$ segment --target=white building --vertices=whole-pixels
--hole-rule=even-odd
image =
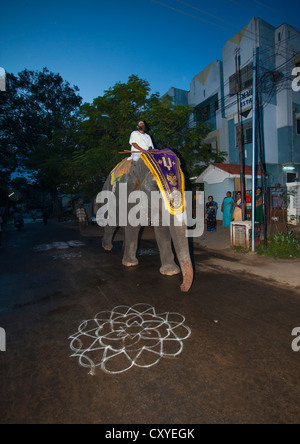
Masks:
[[[175,88],[170,89],[174,103],[183,105],[186,96],[189,104],[194,106],[195,112],[190,124],[193,125],[205,122],[212,124],[212,130],[205,142],[211,144],[213,149],[226,153],[226,163],[235,165],[239,164],[238,128],[237,71],[239,74],[239,104],[245,166],[252,166],[252,137],[253,69],[254,54],[257,50],[258,78],[258,88],[261,106],[261,128],[264,163],[267,169],[269,186],[273,186],[278,182],[284,185],[288,182],[294,182],[300,179],[300,90],[298,91],[296,79],[292,74],[294,67],[300,67],[300,33],[290,25],[284,24],[277,28],[259,18],[253,18],[245,28],[224,44],[222,55],[222,61],[216,60],[192,79],[189,93],[183,91],[181,95]],[[176,97],[180,98],[180,104]]]

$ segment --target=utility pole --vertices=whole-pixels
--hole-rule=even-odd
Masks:
[[[263,108],[261,105],[261,95],[257,89],[256,93],[257,101],[257,107],[258,129],[259,151],[259,165],[262,177],[262,188],[263,210],[263,217],[264,239],[264,249],[267,250],[268,238],[268,213],[267,209],[268,201],[267,173],[265,161],[264,131],[263,114]],[[258,75],[259,77],[258,55],[259,48],[257,48],[257,68],[256,73],[258,79]]]
[[[238,143],[239,153],[240,175],[240,184],[242,200],[242,220],[245,220],[245,186],[244,163],[244,154],[243,149],[242,130],[240,110],[240,71],[238,61],[238,49],[237,47],[235,56],[236,74],[236,87],[237,99],[238,121]]]
[[[253,146],[252,153],[252,252],[256,251],[255,250],[255,213],[256,208],[255,201],[256,192],[255,194],[256,166],[256,128],[257,106],[257,95],[256,91],[257,71],[257,52],[255,49],[253,57],[253,99],[252,112],[253,116],[252,133],[252,142]]]

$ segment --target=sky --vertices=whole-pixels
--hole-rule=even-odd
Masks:
[[[253,17],[260,17],[276,27],[286,22],[300,30],[300,0],[246,0],[216,0],[210,2],[199,0],[59,0],[9,0],[0,6],[0,64],[7,72],[16,74],[24,69],[41,70],[46,67],[51,71],[59,74],[72,85],[78,86],[84,102],[91,102],[118,82],[127,82],[131,73],[149,82],[151,91],[163,95],[172,87],[189,90],[191,81],[196,75],[213,61],[222,59],[222,48],[225,42],[246,26]]]

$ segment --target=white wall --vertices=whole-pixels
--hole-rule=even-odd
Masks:
[[[265,151],[266,163],[275,164],[279,163],[278,154],[278,134],[276,122],[277,120],[277,107],[273,105],[269,104],[265,109],[264,114],[264,121]]]
[[[219,95],[219,99],[221,99],[221,62],[217,60],[200,72],[193,78],[190,86],[189,101],[190,105],[196,106],[215,94],[218,93]]]

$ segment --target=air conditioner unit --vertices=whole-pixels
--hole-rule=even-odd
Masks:
[[[292,183],[287,183],[288,202],[287,215],[288,219],[288,223],[296,225],[299,223],[300,219],[300,182],[296,182]]]
[[[240,246],[246,249],[251,248],[252,242],[252,221],[237,221],[231,223],[231,246],[234,247]],[[260,234],[261,236],[260,224],[256,222],[255,225],[255,246],[260,245]]]

